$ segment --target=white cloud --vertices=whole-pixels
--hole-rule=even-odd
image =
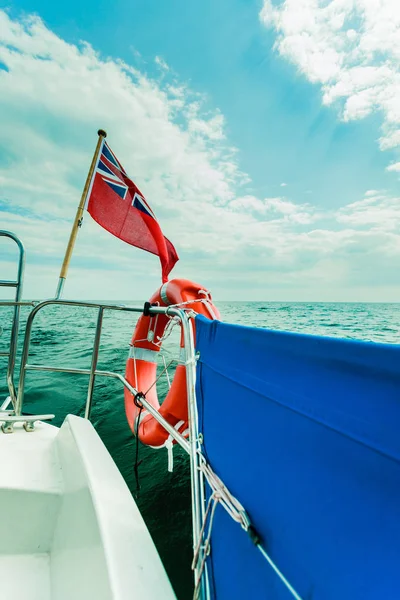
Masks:
[[[323,102],[328,105],[341,100],[341,113],[344,120],[361,119],[376,110],[381,111],[384,119],[383,132],[380,143],[382,149],[388,149],[400,145],[400,26],[400,3],[395,0],[286,0],[277,6],[269,0],[265,0],[259,17],[267,27],[273,27],[278,33],[276,47],[280,54],[295,64],[310,81],[322,84]]]
[[[369,232],[380,231],[386,233],[393,233],[398,235],[400,231],[400,198],[387,196],[383,194],[378,193],[374,195],[369,195],[359,201],[349,204],[338,211],[337,218],[339,222],[359,227],[366,227]]]
[[[393,163],[388,166],[387,169],[389,171],[391,171],[400,172],[400,162],[396,162],[398,163]]]
[[[236,211],[241,211],[245,210],[257,215],[268,220],[269,223],[278,222],[281,226],[288,223],[309,224],[319,219],[319,215],[315,209],[309,204],[297,204],[285,198],[278,197],[274,198],[266,198],[262,199],[252,196],[243,196],[236,199],[229,203],[228,207]]]
[[[214,290],[218,296],[238,297],[238,285],[245,297],[298,297],[298,289],[312,298],[352,285],[353,267],[369,276],[369,263],[361,265],[352,257],[368,255],[368,262],[392,257],[398,250],[398,218],[394,200],[371,189],[360,202],[330,213],[308,203],[299,203],[288,197],[258,197],[250,191],[250,179],[238,166],[236,152],[226,139],[224,115],[220,111],[204,112],[201,96],[194,93],[169,70],[164,69],[158,81],[120,61],[100,56],[88,45],[74,46],[57,37],[37,17],[21,21],[11,19],[0,10],[0,137],[0,227],[15,230],[25,242],[28,254],[26,295],[38,297],[52,294],[73,218],[94,148],[98,126],[108,130],[110,144],[126,169],[144,193],[160,219],[164,232],[176,244],[181,258],[172,275],[197,279]],[[155,257],[128,246],[109,235],[87,216],[75,250],[66,288],[67,295],[97,298],[146,298],[159,282],[159,267]],[[0,267],[12,268],[5,250],[0,259]]]
[[[156,64],[162,69],[166,71],[168,71],[170,70],[169,66],[165,60],[161,57],[160,56],[156,56],[155,59],[154,58]]]

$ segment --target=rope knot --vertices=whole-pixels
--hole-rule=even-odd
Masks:
[[[145,399],[145,394],[142,392],[138,392],[134,397],[133,399],[135,406],[139,408],[139,409],[143,409],[144,407],[140,400],[141,398]]]

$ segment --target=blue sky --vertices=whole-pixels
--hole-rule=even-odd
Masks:
[[[4,214],[4,225],[27,233],[33,274],[26,291],[32,294],[48,294],[57,272],[53,264],[62,257],[62,245],[90,160],[96,126],[107,127],[111,146],[144,193],[182,257],[173,274],[200,280],[223,299],[398,300],[400,288],[397,266],[400,252],[399,231],[399,113],[394,100],[399,89],[400,15],[393,0],[381,0],[378,20],[373,0],[334,1],[288,0],[276,3],[241,0],[84,2],[52,3],[39,1],[8,4],[0,34],[0,64],[6,65],[0,73],[1,107],[7,126],[0,148],[0,219]],[[106,297],[137,296],[138,280],[146,293],[158,284],[158,266],[154,259],[108,238],[91,222],[77,248],[67,288],[73,296],[92,277],[91,294],[104,296],[98,274],[112,283]],[[32,190],[19,188],[15,181],[22,167],[36,174],[51,151],[51,160]],[[118,58],[126,64],[105,100],[96,72],[110,86],[105,70],[119,69]],[[40,191],[44,176],[53,181],[61,168],[53,195]],[[188,157],[182,173],[173,158],[174,149]],[[132,269],[135,286],[120,280],[126,268]],[[45,249],[37,225],[42,220],[41,233],[49,220]],[[21,141],[24,135],[33,141],[32,156]],[[97,255],[97,244],[107,244],[107,257]],[[128,91],[124,82],[128,67],[131,80]],[[32,13],[42,20],[32,26]],[[62,79],[57,98],[57,76]],[[90,45],[93,51],[84,50],[82,42]],[[41,92],[32,82],[41,80]],[[19,59],[9,53],[18,49]],[[46,61],[37,58],[47,52]]]

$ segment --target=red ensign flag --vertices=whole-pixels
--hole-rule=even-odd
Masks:
[[[94,220],[105,229],[122,240],[134,246],[159,256],[162,268],[162,281],[166,283],[169,274],[179,257],[173,245],[163,234],[156,218],[141,192],[127,175],[107,143],[103,140],[96,168],[86,202],[86,208]]]

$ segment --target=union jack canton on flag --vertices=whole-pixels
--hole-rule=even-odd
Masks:
[[[164,284],[168,279],[168,275],[179,258],[173,245],[163,234],[159,224],[154,214],[143,195],[126,173],[124,169],[104,139],[103,140],[96,169],[89,190],[85,207],[94,220],[105,229],[120,239],[134,246],[159,256],[162,269],[162,280]]]

